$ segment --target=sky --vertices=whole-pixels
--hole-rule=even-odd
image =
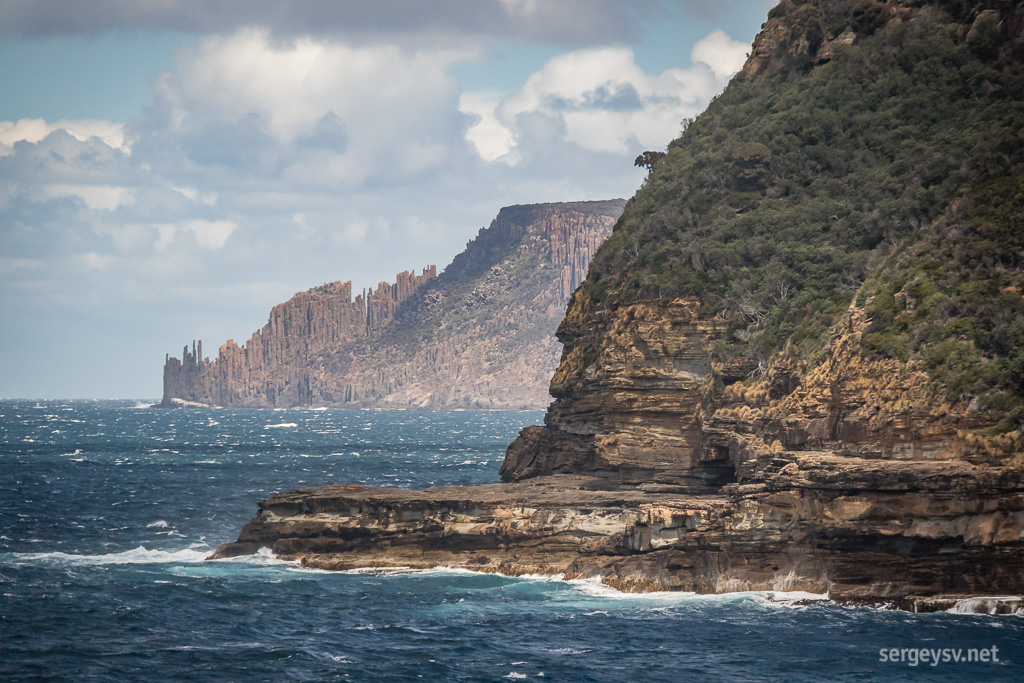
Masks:
[[[229,337],[241,343],[265,323],[272,306],[323,282],[352,280],[355,292],[432,263],[442,269],[506,205],[630,197],[644,180],[632,160],[643,150],[663,150],[740,68],[773,0],[226,0],[202,2],[187,0],[4,0],[0,8],[0,268],[0,398],[160,398],[164,357],[201,338],[209,355]]]

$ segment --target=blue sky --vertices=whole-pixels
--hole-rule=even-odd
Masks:
[[[241,342],[264,323],[271,306],[323,281],[352,280],[357,290],[430,263],[443,267],[506,204],[630,197],[643,179],[631,160],[644,149],[661,149],[678,134],[681,119],[697,114],[737,70],[771,3],[767,0],[635,0],[446,0],[442,2],[326,0],[139,1],[11,0],[0,5],[0,236],[0,397],[63,398],[157,398],[164,355],[199,337],[212,352],[229,337]]]

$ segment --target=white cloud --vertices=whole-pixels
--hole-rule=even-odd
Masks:
[[[175,241],[177,235],[183,233],[190,233],[201,248],[208,249],[221,249],[238,226],[235,222],[226,220],[211,221],[207,220],[194,219],[173,223],[154,224],[158,236],[156,244],[157,249],[164,249]]]
[[[23,270],[32,270],[40,268],[45,263],[40,259],[0,256],[0,274],[5,274]]]
[[[59,120],[49,123],[40,118],[26,118],[16,121],[0,121],[0,157],[11,154],[15,143],[22,141],[37,143],[56,130],[63,130],[76,139],[83,142],[93,137],[97,138],[110,147],[126,152],[130,152],[130,147],[126,142],[123,124],[98,120]]]
[[[116,260],[115,257],[108,255],[102,255],[94,252],[90,252],[82,255],[81,257],[82,261],[87,268],[95,270],[105,270]]]
[[[699,62],[708,65],[719,79],[728,79],[742,68],[751,49],[751,45],[731,39],[724,31],[718,29],[696,43],[691,52],[691,58],[694,63]]]
[[[487,161],[494,161],[508,154],[515,144],[515,138],[511,131],[501,124],[496,115],[496,109],[502,98],[501,94],[491,93],[464,93],[459,99],[459,111],[476,118],[476,122],[467,130],[466,139],[473,145],[480,157]]]
[[[104,185],[56,184],[40,187],[37,196],[44,201],[59,197],[77,196],[84,200],[90,209],[100,209],[110,211],[124,205],[129,204],[135,201],[135,192],[129,188]]]
[[[145,137],[148,128],[169,134],[180,143],[189,164],[199,167],[245,167],[249,173],[274,168],[300,184],[354,186],[375,175],[417,175],[445,163],[452,139],[460,139],[465,124],[457,110],[459,86],[448,73],[449,67],[469,54],[448,50],[406,50],[394,45],[353,46],[304,37],[287,43],[273,42],[266,30],[246,29],[232,35],[208,37],[180,53],[176,70],[161,75],[155,82],[156,103],[145,119],[135,124],[135,133]],[[162,159],[147,159],[155,167]]]
[[[687,69],[671,68],[659,74],[647,74],[637,65],[630,47],[611,47],[573,51],[554,57],[530,77],[519,91],[501,98],[489,93],[465,93],[460,100],[460,110],[477,118],[466,136],[483,160],[519,164],[524,149],[542,141],[537,136],[547,136],[544,144],[560,141],[588,151],[627,155],[636,148],[661,148],[678,134],[681,120],[699,113],[711,97],[722,90],[730,77],[741,68],[748,47],[717,30],[697,43],[693,51],[693,66]]]
[[[191,187],[179,187],[171,185],[171,188],[193,202],[199,202],[208,206],[216,205],[217,197],[217,192],[200,192],[197,188]]]

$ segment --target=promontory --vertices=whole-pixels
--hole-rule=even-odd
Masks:
[[[563,346],[543,426],[528,427],[508,449],[498,484],[413,491],[334,484],[282,493],[260,503],[259,514],[216,557],[252,553],[262,546],[312,567],[454,566],[509,573],[543,572],[601,579],[625,590],[805,590],[847,601],[935,609],[967,597],[994,596],[985,609],[1012,611],[1024,593],[1024,42],[1024,3],[1001,0],[784,0],[771,11],[740,74],[664,151],[646,155],[650,173],[593,259],[556,332]]]

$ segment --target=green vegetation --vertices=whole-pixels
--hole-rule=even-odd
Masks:
[[[864,339],[864,355],[918,361],[955,396],[980,397],[986,407],[1017,411],[1024,400],[1024,71],[1024,48],[1019,38],[1010,40],[1000,19],[1020,3],[951,1],[913,2],[913,19],[889,22],[893,10],[877,0],[835,1],[825,7],[786,1],[770,13],[789,27],[788,42],[779,48],[771,67],[758,76],[739,75],[654,165],[643,187],[629,203],[612,236],[597,253],[581,295],[601,304],[682,296],[698,296],[704,315],[724,317],[727,332],[715,351],[722,359],[744,355],[761,362],[784,350],[813,362],[825,348],[828,332],[854,300],[867,305],[873,324]],[[819,46],[850,30],[857,34],[852,44],[833,43],[830,61],[814,65]],[[808,46],[807,54],[791,54],[794,43]],[[987,4],[1002,13],[978,13]]]
[[[866,355],[920,360],[933,377],[944,384],[954,396],[977,396],[983,399],[982,409],[1014,410],[1024,386],[1024,232],[1024,172],[979,184],[959,198],[958,205],[928,228],[911,236],[865,284],[862,293],[872,298],[867,310],[873,320],[864,341]]]

